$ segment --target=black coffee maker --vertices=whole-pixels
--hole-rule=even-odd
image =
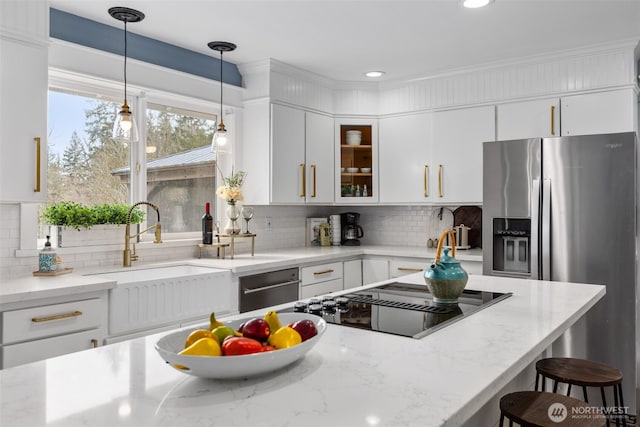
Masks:
[[[364,233],[362,228],[359,224],[359,220],[360,214],[353,212],[347,212],[341,214],[341,218],[342,232],[341,241],[342,245],[351,246],[359,246],[360,242],[358,239],[363,237]]]

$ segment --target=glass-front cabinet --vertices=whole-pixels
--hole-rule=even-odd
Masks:
[[[373,119],[369,120],[363,119],[336,119],[336,135],[335,140],[337,145],[336,156],[336,202],[351,204],[370,203],[379,201],[378,190],[378,184],[377,121]]]

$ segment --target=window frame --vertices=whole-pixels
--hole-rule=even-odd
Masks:
[[[169,108],[174,112],[194,113],[200,118],[209,118],[217,123],[219,108],[214,102],[159,90],[152,88],[145,88],[135,85],[127,85],[127,101],[136,116],[140,141],[146,141],[146,119],[140,121],[139,117],[146,118],[148,106]],[[99,78],[61,70],[49,67],[49,76],[48,89],[81,96],[112,101],[120,103],[123,97],[123,84]],[[137,143],[130,151],[129,165],[131,170],[130,187],[128,201],[129,205],[147,199],[146,143]],[[201,231],[163,233],[163,240],[199,239]],[[216,180],[211,192],[214,212],[220,207],[215,198],[215,186]],[[147,232],[140,236],[140,242],[153,241],[153,236]],[[146,220],[140,227],[147,227]]]

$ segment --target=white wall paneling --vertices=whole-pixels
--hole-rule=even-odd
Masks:
[[[11,1],[7,0],[0,1],[0,35],[2,38],[15,39],[24,42],[29,42],[40,45],[47,45],[49,41],[49,5],[47,0],[15,0]]]

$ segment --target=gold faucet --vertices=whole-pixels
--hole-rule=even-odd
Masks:
[[[162,243],[161,235],[160,213],[157,206],[147,201],[142,201],[134,204],[128,211],[125,233],[125,244],[123,254],[123,267],[130,267],[132,259],[137,261],[138,257],[135,252],[135,243],[133,246],[133,254],[131,253],[130,244],[130,240],[137,237],[155,227],[155,237],[154,244]],[[149,206],[155,210],[157,214],[157,223],[145,229],[134,235],[131,235],[130,228],[131,224],[130,224],[132,212],[136,207],[143,204]]]

